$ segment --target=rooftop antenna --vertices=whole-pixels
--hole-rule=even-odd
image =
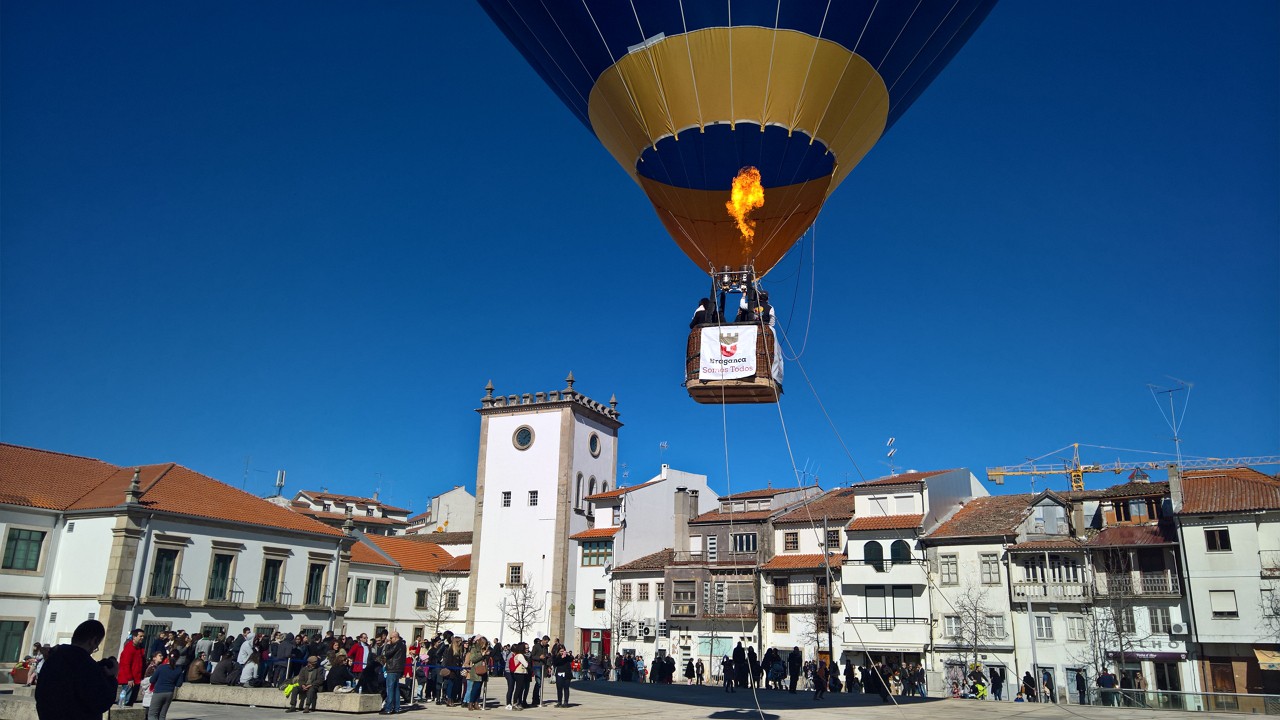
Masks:
[[[276,497],[279,497],[283,495],[283,491],[285,484],[286,470],[278,470],[275,484],[276,490]]]
[[[659,449],[660,461],[660,466],[662,463],[663,455],[668,448],[668,441],[660,441],[658,445]]]
[[[250,468],[251,460],[251,455],[245,455],[244,469],[242,479],[242,490],[247,489],[247,480]]]
[[[1189,404],[1189,397],[1193,384],[1179,379],[1166,376],[1176,384],[1172,387],[1160,387],[1153,384],[1147,385],[1163,417],[1173,433],[1177,466],[1181,468],[1182,464],[1180,428],[1185,419],[1187,405]],[[1174,400],[1174,394],[1185,390],[1184,402],[1182,410],[1183,418],[1179,420]],[[1164,409],[1160,402],[1159,395],[1166,395],[1169,403],[1169,414],[1165,415]]]
[[[896,441],[896,437],[890,437],[885,445],[888,449],[886,453],[886,461],[881,462],[890,468],[890,475],[892,476],[897,474],[896,465],[893,459],[896,454],[897,449],[894,445]]]
[[[621,467],[622,471],[621,476],[623,480],[629,477],[629,471],[627,463],[621,463]]]

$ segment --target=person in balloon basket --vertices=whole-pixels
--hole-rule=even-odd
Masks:
[[[318,692],[324,681],[324,671],[319,664],[319,656],[312,655],[307,658],[307,663],[292,680],[289,684],[296,683],[297,686],[290,695],[290,708],[285,712],[296,712],[301,704],[303,713],[311,713],[315,708]]]
[[[105,628],[98,620],[87,620],[79,625],[73,633],[70,644],[59,645],[49,650],[35,690],[36,710],[39,720],[99,720],[116,700],[118,661],[112,656],[96,663],[92,657],[105,637]]]

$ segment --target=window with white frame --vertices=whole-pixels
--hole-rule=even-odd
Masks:
[[[793,552],[798,551],[799,547],[798,536],[798,532],[790,531],[784,533],[784,551],[789,552]]]
[[[980,559],[981,583],[985,585],[1000,585],[1000,573],[999,556],[995,553],[981,553]]]
[[[665,582],[656,582],[655,585],[655,596],[658,601],[665,601]]]
[[[1136,624],[1134,616],[1133,608],[1127,606],[1122,608],[1115,616],[1118,630],[1122,633],[1131,634],[1136,632]]]
[[[445,592],[445,610],[455,611],[459,609],[460,590],[449,590]]]
[[[523,567],[522,563],[512,563],[507,565],[507,584],[513,587],[518,587],[523,585]]]
[[[648,582],[637,583],[637,599],[640,601],[646,601],[650,600],[650,587]]]
[[[705,556],[708,561],[716,561],[718,558],[718,536],[713,534],[705,536]]]
[[[539,491],[535,490],[529,490],[528,493],[528,506],[537,506],[539,497]]]
[[[753,553],[757,552],[757,533],[736,533],[732,535],[733,552],[738,553]]]
[[[1035,627],[1037,640],[1054,640],[1053,624],[1051,615],[1035,615]]]
[[[619,591],[619,600],[625,602],[630,602],[633,598],[632,583],[619,583],[618,587]]]
[[[960,615],[945,615],[943,619],[944,621],[944,636],[952,638],[959,638],[962,634],[962,624]]]
[[[613,541],[586,541],[582,542],[582,566],[604,566],[610,564],[612,560]]]
[[[503,491],[501,495],[501,501],[502,507],[511,507],[512,501],[512,491]]]
[[[985,628],[987,637],[994,639],[1002,639],[1006,637],[1005,619],[1003,615],[986,615],[984,618]]]
[[[959,585],[958,564],[958,555],[954,554],[946,554],[940,556],[940,585]]]
[[[1232,590],[1209,590],[1210,609],[1214,619],[1234,619],[1239,617],[1238,608],[1236,603],[1235,592]]]
[[[1171,618],[1169,608],[1165,607],[1152,606],[1148,608],[1148,612],[1152,634],[1167,634],[1171,632]]]
[[[593,610],[598,611],[606,610],[606,589],[593,589]]]
[[[1085,637],[1086,629],[1085,618],[1080,616],[1066,616],[1067,638],[1070,641],[1083,641],[1087,638]]]

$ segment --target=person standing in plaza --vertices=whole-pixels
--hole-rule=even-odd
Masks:
[[[803,662],[803,657],[798,646],[793,646],[793,649],[789,655],[787,660],[790,683],[789,688],[790,694],[796,694],[796,690]]]
[[[512,655],[508,663],[515,681],[512,699],[513,704],[508,704],[508,709],[524,710],[526,706],[525,700],[528,690],[530,681],[529,674],[529,664],[526,653],[528,647],[523,643],[519,643],[512,648]]]
[[[573,657],[565,646],[560,646],[559,653],[555,655],[552,664],[556,686],[557,695],[556,708],[569,708],[569,698],[570,684],[572,680],[572,669]]]
[[[151,700],[147,715],[147,720],[166,720],[168,711],[177,687],[181,685],[185,675],[183,667],[178,664],[180,651],[171,651],[167,662],[157,666],[151,676],[147,679],[152,693]]]
[[[826,665],[823,659],[819,658],[813,670],[815,690],[814,700],[822,699],[825,695],[828,683],[828,674]]]
[[[70,644],[59,645],[49,650],[35,690],[36,710],[39,720],[100,720],[116,700],[118,662],[113,656],[96,663],[92,657],[105,637],[105,628],[98,620],[87,620],[79,625],[73,633]]]
[[[549,637],[535,638],[529,652],[528,656],[530,671],[530,681],[533,692],[532,707],[539,707],[542,702],[542,689],[546,663],[548,658],[548,651]]]
[[[405,643],[396,630],[392,630],[382,649],[383,669],[385,684],[386,699],[384,703],[383,714],[396,714],[400,712],[400,682],[405,670],[406,656],[406,647]]]
[[[143,648],[146,637],[142,629],[134,629],[129,639],[125,643],[119,655],[119,669],[117,678],[122,706],[132,706],[136,701],[139,695],[139,686],[143,678],[143,671],[145,666]]]
[[[1087,680],[1083,668],[1076,672],[1075,685],[1079,704],[1084,705],[1088,704],[1087,699]]]

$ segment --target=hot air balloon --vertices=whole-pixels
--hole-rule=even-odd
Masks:
[[[725,291],[741,292],[755,302],[757,284],[814,222],[826,199],[955,54],[990,11],[996,0],[721,0],[715,3],[678,0],[479,0],[484,9],[539,75],[642,188],[669,234],[687,256],[710,274],[722,308]],[[699,362],[697,382],[685,383],[697,400],[708,402],[775,401],[781,378],[770,378],[770,363],[754,363],[749,390],[727,396],[723,389],[742,386],[747,376],[717,377]],[[755,169],[764,200],[732,215],[725,207],[743,169]],[[745,339],[740,331],[717,349],[723,361],[734,360]],[[761,324],[762,344],[772,346],[772,332]],[[706,342],[698,342],[706,360]]]

